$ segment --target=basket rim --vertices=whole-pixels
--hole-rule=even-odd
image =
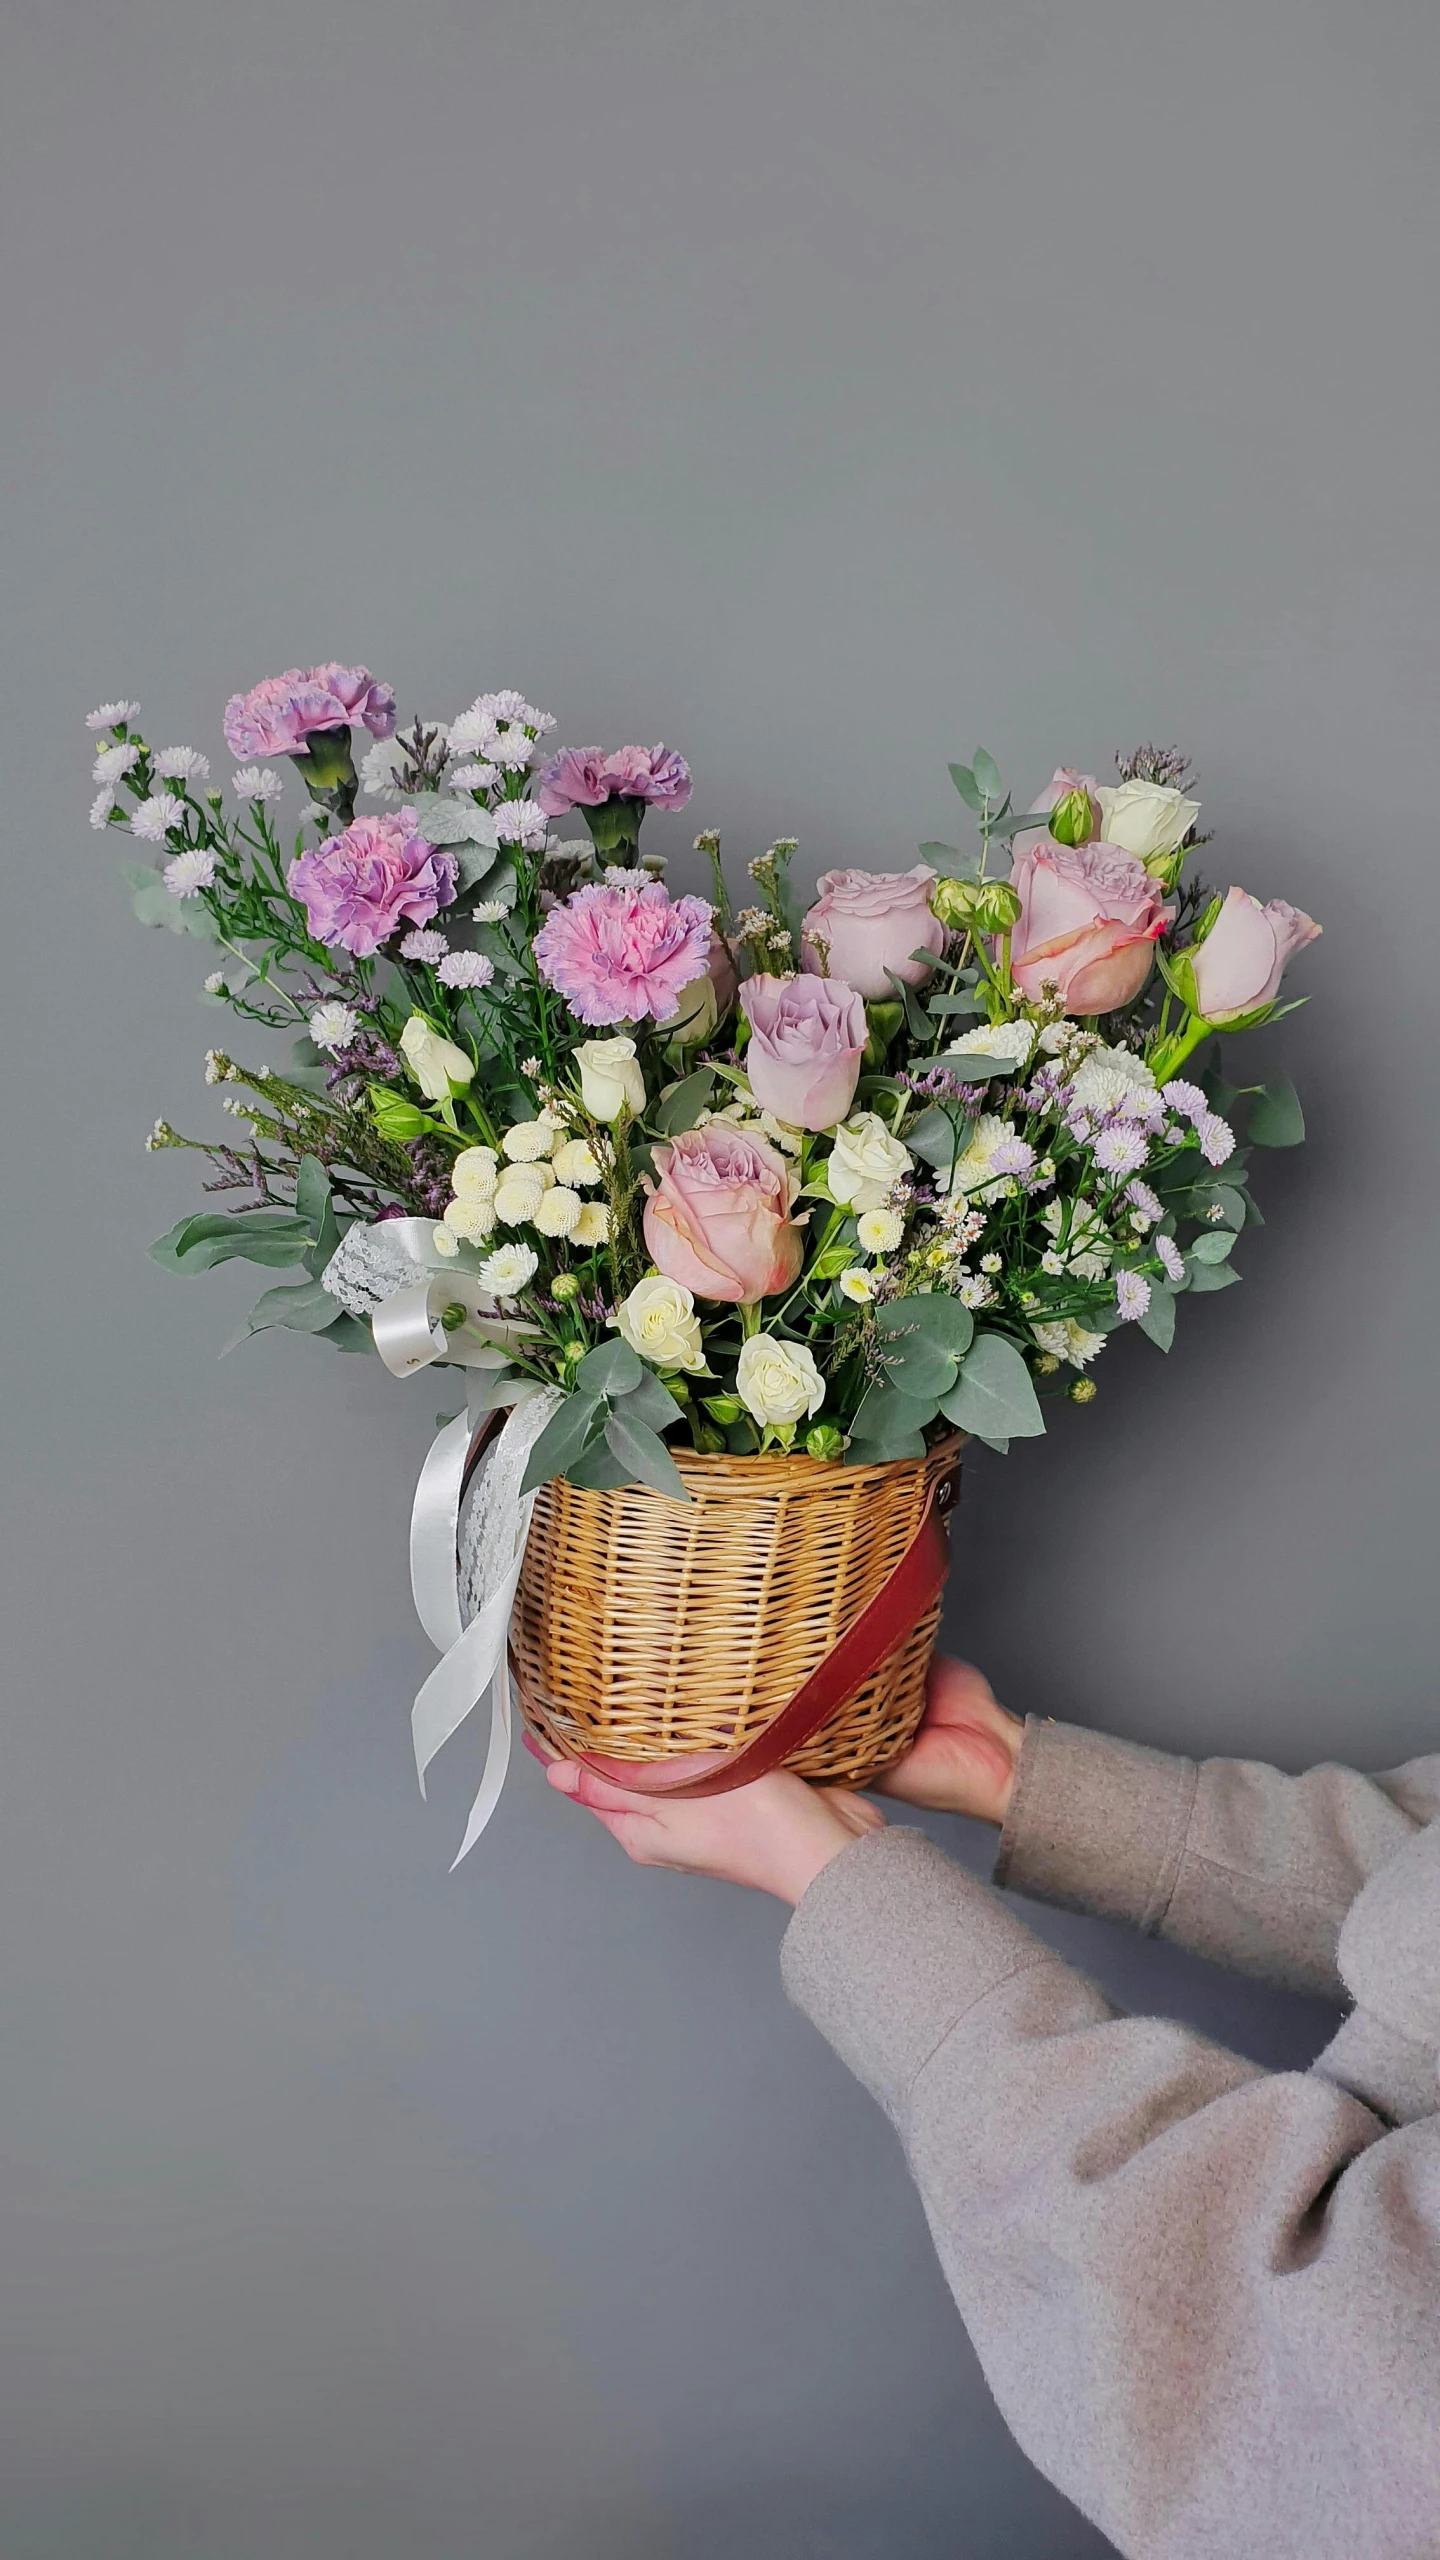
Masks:
[[[803,1452],[774,1452],[764,1455],[727,1452],[704,1453],[682,1448],[670,1451],[682,1477],[697,1477],[696,1492],[742,1491],[747,1485],[757,1491],[775,1492],[785,1483],[801,1491],[805,1479],[858,1486],[887,1480],[900,1471],[928,1469],[957,1455],[967,1442],[969,1434],[953,1429],[929,1446],[923,1456],[857,1464],[812,1459]],[[568,1498],[584,1495],[596,1501],[608,1501],[618,1496],[644,1495],[655,1501],[672,1501],[674,1497],[637,1482],[614,1488],[593,1488],[574,1485],[561,1476],[546,1480],[550,1484],[564,1483]]]

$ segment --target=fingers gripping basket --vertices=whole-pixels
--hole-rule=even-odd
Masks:
[[[511,1628],[512,1663],[523,1712],[536,1732],[560,1753],[646,1762],[719,1750],[734,1754],[767,1728],[886,1585],[955,1472],[959,1440],[951,1435],[921,1459],[850,1468],[793,1457],[675,1455],[692,1500],[685,1505],[638,1485],[600,1493],[552,1479],[537,1497]],[[899,1757],[919,1726],[941,1604],[938,1592],[885,1657],[785,1763],[810,1779],[861,1785]]]

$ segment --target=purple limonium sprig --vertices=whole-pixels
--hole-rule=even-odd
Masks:
[[[382,1080],[401,1077],[402,1063],[397,1053],[377,1032],[361,1030],[348,1045],[336,1053],[326,1078],[327,1090],[338,1093],[342,1100],[350,1100],[357,1089],[357,1080],[361,1083],[373,1077]]]

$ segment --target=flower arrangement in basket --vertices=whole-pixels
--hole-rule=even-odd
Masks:
[[[1110,1333],[1130,1325],[1168,1349],[1179,1299],[1234,1283],[1233,1244],[1259,1216],[1248,1191],[1248,1150],[1304,1135],[1291,1087],[1231,1085],[1208,1038],[1276,1019],[1285,964],[1320,928],[1291,906],[1186,876],[1199,814],[1179,755],[1147,748],[1121,762],[1115,785],[1063,768],[1032,807],[1017,811],[990,756],[949,768],[974,840],[925,846],[905,870],[830,869],[803,900],[784,838],[749,863],[750,903],[732,908],[715,833],[699,834],[711,895],[672,895],[641,821],[690,801],[689,768],[666,748],[547,752],[553,721],[511,690],[483,695],[456,719],[398,725],[393,692],[362,669],[331,664],[265,681],[226,705],[223,735],[238,760],[229,806],[201,753],[149,746],[127,701],[98,709],[93,822],[154,850],[125,868],[137,915],[209,946],[205,999],[287,1044],[279,1067],[207,1056],[234,1128],[227,1140],[185,1138],[159,1120],[147,1145],[197,1151],[217,1204],[183,1218],[151,1251],[181,1273],[239,1257],[301,1275],[265,1288],[243,1330],[290,1327],[408,1373],[437,1361],[466,1371],[470,1394],[421,1476],[413,1550],[417,1606],[445,1657],[415,1703],[420,1768],[489,1686],[493,1752],[466,1846],[494,1801],[508,1735],[507,1637],[526,1716],[555,1748],[636,1762],[636,1784],[727,1786],[782,1757],[805,1773],[862,1783],[905,1749],[919,1720],[944,1571],[943,1513],[962,1436],[998,1449],[1043,1431],[1047,1396],[1084,1404]],[[638,1767],[701,1750],[718,1758],[698,1782]],[[286,761],[304,792],[284,817]]]

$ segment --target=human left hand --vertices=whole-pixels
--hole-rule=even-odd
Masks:
[[[793,1906],[829,1860],[864,1833],[884,1825],[885,1816],[876,1805],[845,1789],[815,1787],[783,1769],[715,1797],[685,1800],[645,1797],[624,1786],[627,1764],[610,1762],[613,1780],[573,1761],[551,1757],[527,1734],[525,1747],[545,1765],[547,1780],[554,1790],[593,1813],[635,1863],[708,1876],[769,1892]]]

